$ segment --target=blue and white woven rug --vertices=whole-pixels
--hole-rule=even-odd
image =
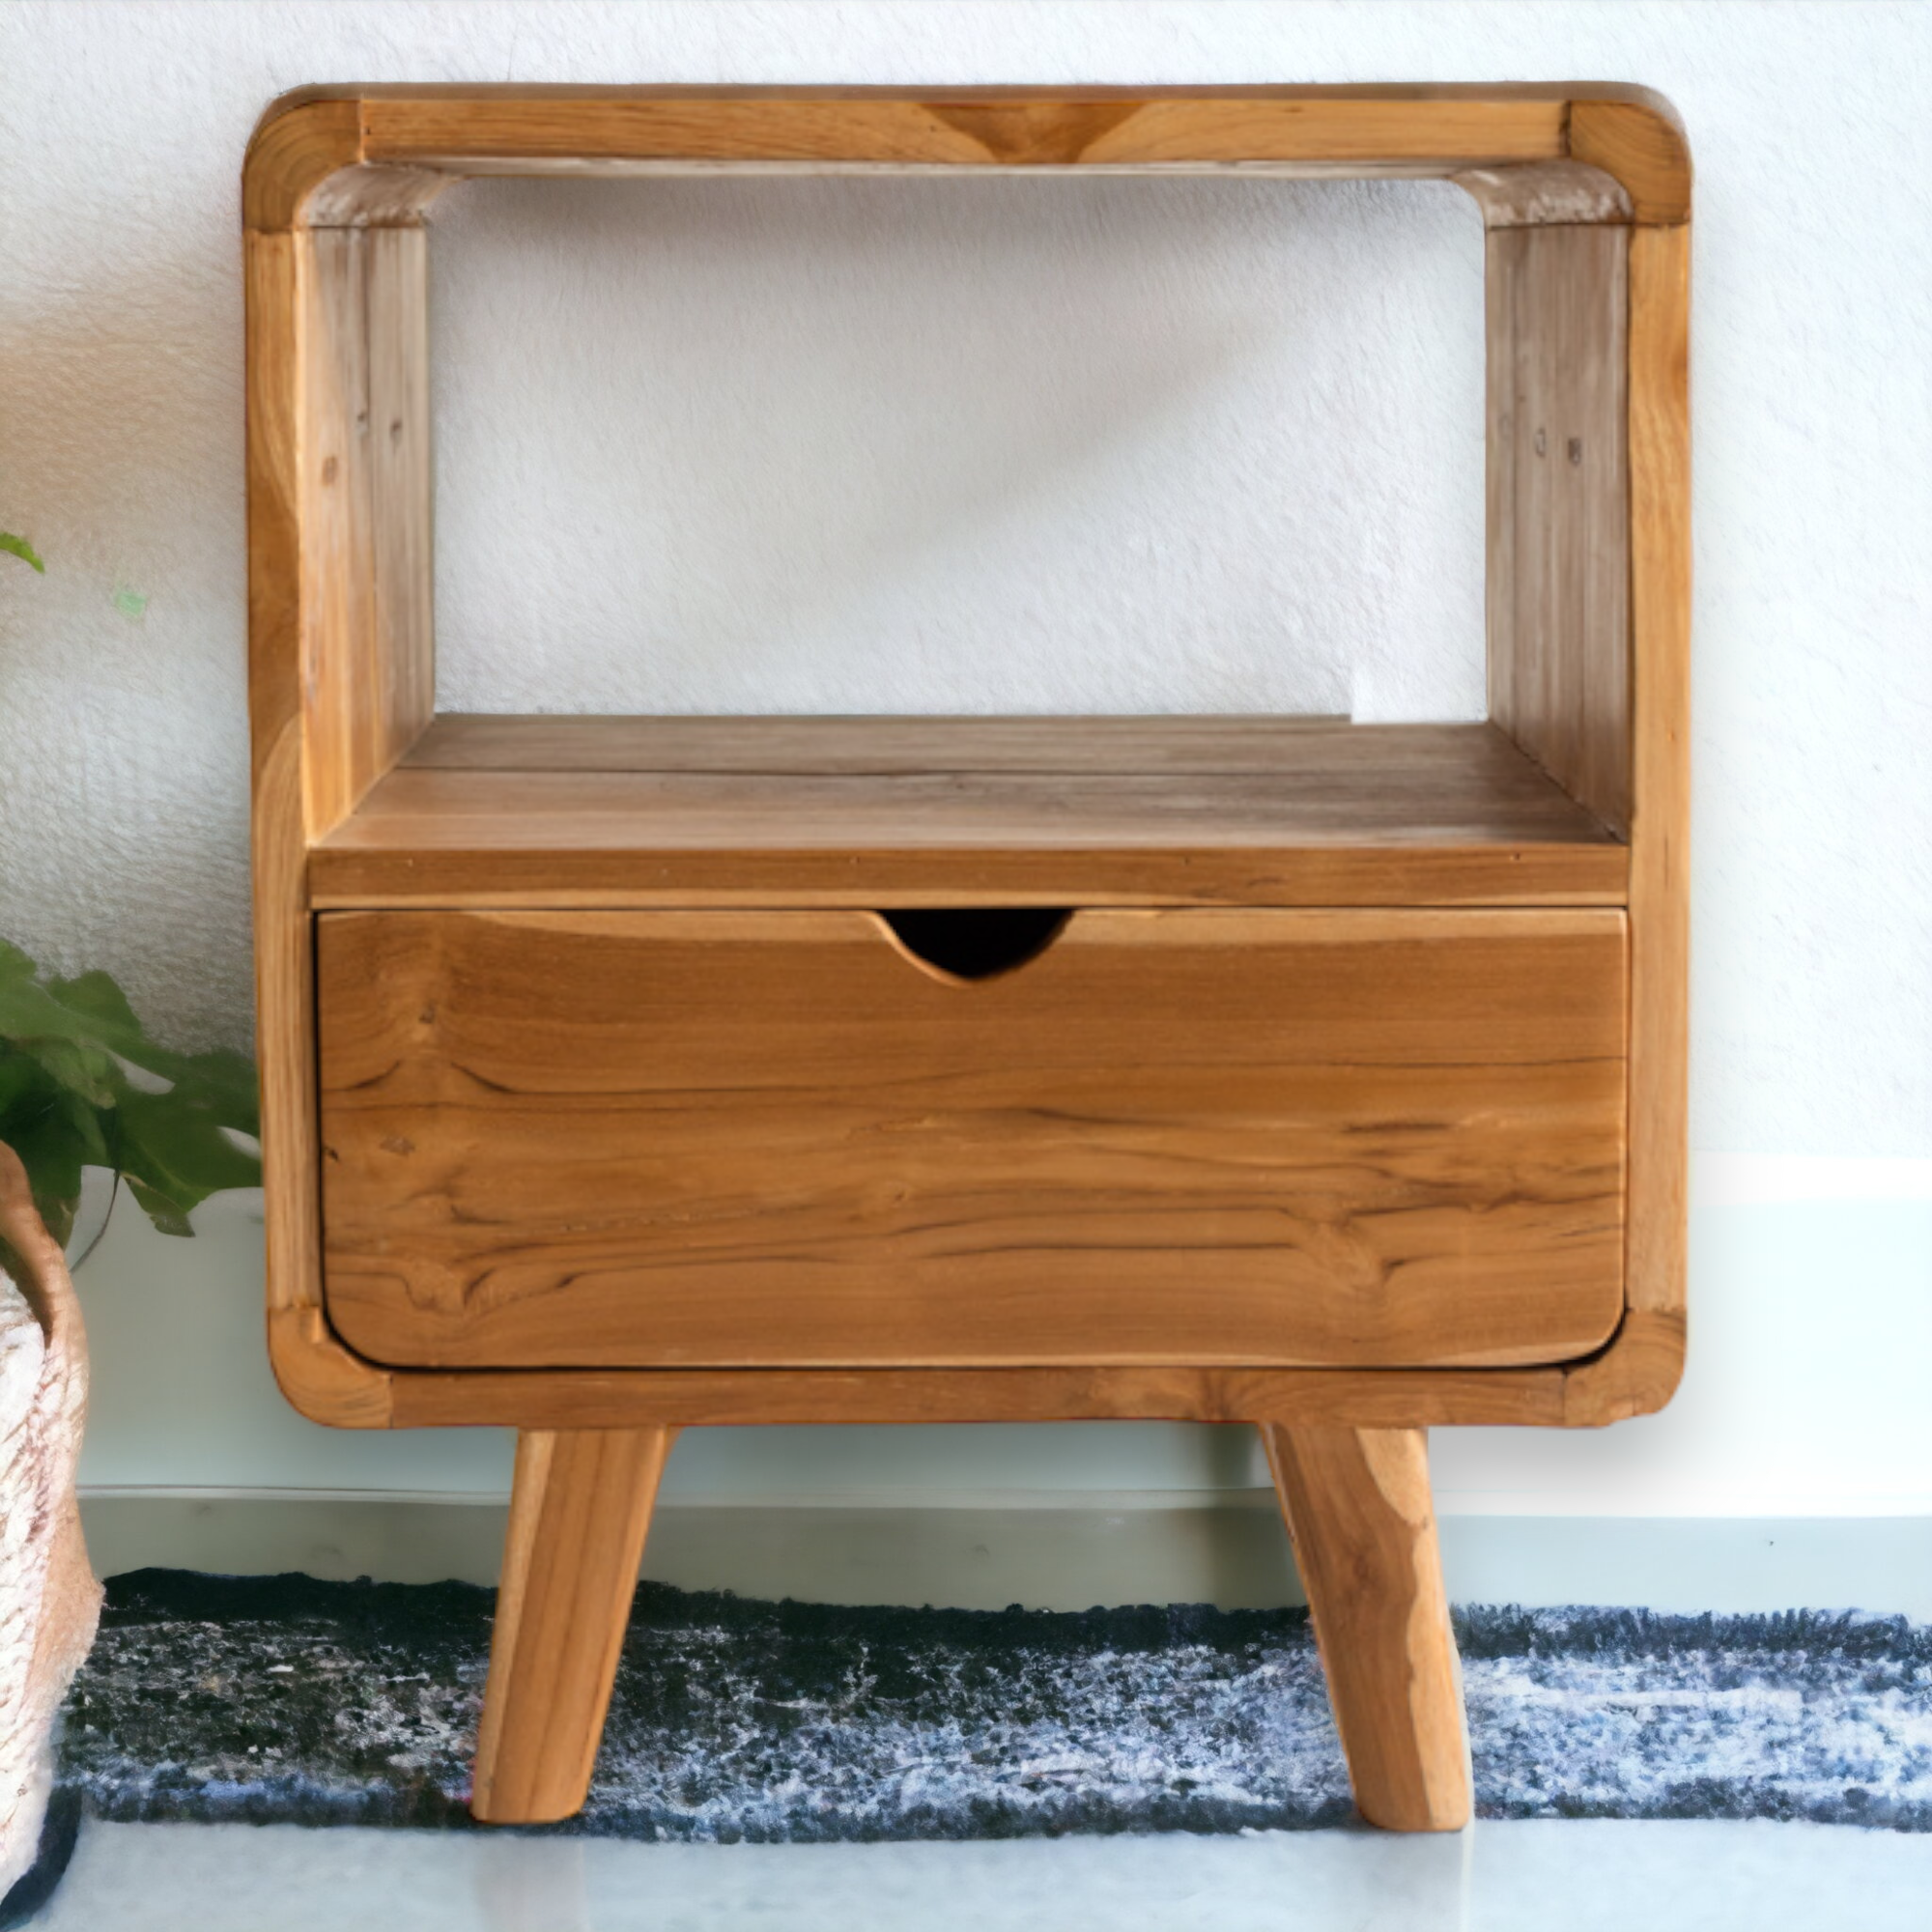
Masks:
[[[644,1838],[800,1841],[1323,1827],[1350,1817],[1346,1776],[1305,1613],[1151,1607],[1060,1613],[848,1608],[750,1600],[640,1588],[588,1807],[566,1831]],[[71,1695],[62,1783],[100,1818],[462,1826],[493,1599],[482,1588],[231,1578],[152,1569],[113,1580],[97,1650]],[[1593,1608],[1532,1611],[1476,1606],[1458,1611],[1480,1815],[1488,1817],[1777,1818],[1932,1831],[1932,1629],[1891,1619],[1820,1614],[1684,1618]]]

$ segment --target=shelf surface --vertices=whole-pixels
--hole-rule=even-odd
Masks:
[[[825,719],[449,716],[438,719],[407,756],[310,855],[310,901],[317,907],[401,905],[853,905],[1011,903],[1219,904],[1623,904],[1628,881],[1628,849],[1492,724],[1357,725],[1330,719],[1211,718]]]

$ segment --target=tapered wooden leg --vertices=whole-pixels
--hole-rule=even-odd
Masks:
[[[605,1720],[657,1488],[675,1430],[660,1428],[629,1431],[526,1431],[519,1433],[509,1527],[479,1735],[471,1809],[477,1820],[497,1823],[545,1823],[568,1817],[581,1808],[586,1795]]]
[[[1458,1659],[1450,1628],[1428,1473],[1426,1431],[1262,1426],[1261,1432],[1293,1544],[1359,1811],[1373,1824],[1399,1831],[1456,1831],[1469,1821],[1471,1793]]]

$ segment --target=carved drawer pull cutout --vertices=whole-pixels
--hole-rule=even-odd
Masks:
[[[913,960],[938,977],[960,982],[984,980],[1015,970],[1043,953],[1054,943],[1071,916],[1068,908],[907,909],[882,912],[877,916],[890,927],[901,950]]]

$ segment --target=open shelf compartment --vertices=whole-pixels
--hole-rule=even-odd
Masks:
[[[442,716],[309,857],[310,901],[317,907],[460,904],[1623,904],[1628,849],[1491,724],[1371,725],[1300,718],[652,718]]]

